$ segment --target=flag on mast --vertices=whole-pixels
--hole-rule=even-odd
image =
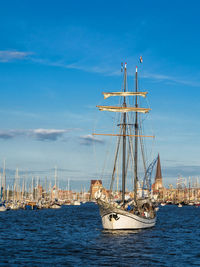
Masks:
[[[140,63],[144,62],[143,61],[142,56],[140,56]]]
[[[123,61],[121,64],[121,72],[123,72]]]

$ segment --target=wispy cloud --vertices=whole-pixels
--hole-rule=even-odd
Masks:
[[[118,71],[111,68],[106,65],[95,65],[86,63],[76,62],[68,64],[61,61],[51,61],[47,59],[44,59],[33,57],[32,56],[31,61],[40,64],[54,67],[58,67],[68,69],[80,70],[85,72],[96,73],[102,74],[108,76],[119,76],[120,74],[120,70]]]
[[[11,139],[15,137],[16,135],[16,133],[11,131],[0,131],[0,139]]]
[[[55,141],[64,136],[64,134],[65,134],[71,131],[71,129],[30,129],[26,130],[14,130],[0,131],[0,139],[12,139],[19,136],[23,136],[30,137],[36,140],[41,141]]]
[[[198,165],[177,165],[175,166],[164,167],[163,170],[163,175],[166,177],[171,177],[178,178],[179,174],[180,175],[184,177],[195,176],[199,176],[200,172],[200,166]]]
[[[46,65],[51,66],[63,68],[70,69],[80,70],[85,72],[96,73],[101,74],[105,76],[120,76],[121,74],[119,67],[118,69],[112,67],[112,64],[106,64],[108,65],[103,64],[95,65],[86,63],[84,64],[80,62],[76,62],[68,64],[67,63],[59,62],[52,62],[48,60],[42,59],[32,58],[31,60],[37,63]],[[141,75],[143,76],[141,77],[151,79],[157,81],[165,81],[174,83],[178,84],[182,84],[195,87],[199,87],[200,85],[200,81],[197,81],[180,77],[173,76],[160,73],[149,73],[147,72]]]
[[[10,110],[12,109],[0,109],[0,112],[1,116],[6,116],[10,115],[8,116],[21,117],[27,117],[31,119],[38,119],[44,116],[42,115],[44,114],[42,114],[38,112],[39,113],[34,113],[20,110],[14,109]]]
[[[114,68],[112,64],[106,64],[102,63],[98,64],[90,64],[87,62],[81,62],[79,61],[71,63],[67,63],[62,60],[56,61],[52,61],[48,59],[38,57],[31,52],[14,51],[4,50],[6,51],[0,50],[0,62],[9,62],[15,60],[22,60],[27,59],[35,63],[54,67],[58,67],[62,68],[78,70],[86,72],[94,73],[98,73],[103,75],[106,76],[120,76],[121,74],[119,67],[118,69]],[[182,77],[178,77],[160,73],[156,73],[144,72],[142,75],[143,78],[146,78],[151,79],[157,81],[165,81],[180,84],[189,85],[187,86],[199,87],[200,85],[200,81],[191,80],[190,78],[186,79]],[[131,65],[129,69],[132,69]]]
[[[195,87],[200,87],[200,81],[193,81],[189,79],[186,80],[185,78],[178,77],[167,75],[155,73],[147,73],[147,72],[142,75],[144,77],[142,78],[147,78],[152,79],[158,81],[165,81],[172,82],[174,83],[187,85]]]
[[[9,62],[13,60],[19,60],[26,59],[29,55],[33,54],[29,52],[11,51],[5,51],[1,50],[0,53],[0,62]]]
[[[80,139],[82,145],[87,145],[87,146],[91,145],[95,143],[104,144],[104,141],[92,135],[83,135],[85,136],[81,136]]]

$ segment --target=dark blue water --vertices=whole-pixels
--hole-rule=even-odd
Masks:
[[[103,231],[97,205],[92,203],[79,206],[64,206],[58,210],[47,210],[27,211],[23,210],[3,212],[0,213],[0,265],[5,266],[111,266],[200,266],[200,208],[186,206],[179,208],[176,206],[169,206],[161,207],[158,213],[158,219],[155,227],[147,230],[123,232],[109,232]]]

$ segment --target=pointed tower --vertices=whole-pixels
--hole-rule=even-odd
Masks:
[[[160,157],[158,153],[158,158],[156,171],[155,182],[155,189],[157,190],[161,188],[163,188],[162,179],[162,174],[161,170]]]

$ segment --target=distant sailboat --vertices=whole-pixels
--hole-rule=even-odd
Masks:
[[[50,204],[50,208],[53,209],[57,209],[61,208],[61,205],[58,203],[54,202],[51,206]]]
[[[1,203],[0,204],[0,212],[6,211],[7,209],[5,206],[5,204]]]
[[[73,205],[77,206],[81,205],[81,202],[78,200],[74,200]]]
[[[3,188],[0,183],[0,212],[6,211],[7,209],[4,203],[5,202],[2,202]]]

